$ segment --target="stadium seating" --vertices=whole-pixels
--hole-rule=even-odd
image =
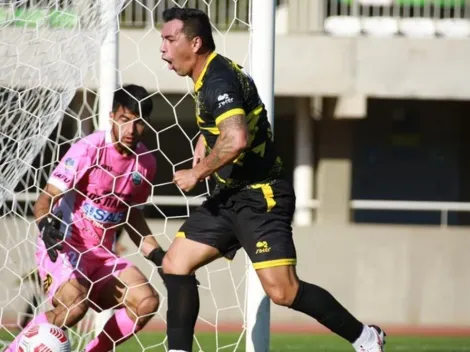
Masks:
[[[360,35],[383,37],[397,36],[398,35],[413,38],[428,38],[432,37],[455,38],[470,37],[470,3],[460,0],[436,2],[432,1],[416,0],[330,0],[324,26],[325,32],[333,36],[344,36],[348,37]]]

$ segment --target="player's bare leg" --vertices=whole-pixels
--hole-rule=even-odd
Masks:
[[[258,269],[257,273],[266,293],[275,304],[288,307],[306,314],[310,316],[335,333],[352,343],[357,352],[383,352],[384,333],[380,328],[373,326],[370,327],[361,323],[350,313],[326,290],[316,285],[304,282],[298,279],[294,265]]]
[[[163,262],[163,270],[165,274],[165,281],[168,293],[167,330],[169,352],[176,351],[192,351],[193,338],[195,325],[199,311],[199,297],[196,279],[194,273],[200,267],[211,262],[221,256],[219,251],[213,247],[184,238],[176,238],[172,243],[165,256]]]
[[[102,352],[111,350],[116,346],[123,343],[135,333],[141,330],[155,314],[158,309],[159,303],[159,298],[157,293],[140,270],[133,266],[126,269],[119,274],[117,278],[113,278],[108,281],[104,287],[100,288],[100,292],[99,299],[97,303],[101,309],[117,308],[114,314],[105,325],[103,331],[93,340],[87,345],[85,351]]]
[[[38,314],[23,330],[24,331],[34,324],[39,324],[47,322],[63,328],[64,329],[73,327],[76,324],[84,317],[89,307],[89,303],[87,298],[87,294],[90,286],[86,280],[81,280],[73,279],[61,285],[55,293],[52,302],[54,309],[51,310],[45,313]],[[4,352],[16,352],[17,346],[22,335],[21,332]]]

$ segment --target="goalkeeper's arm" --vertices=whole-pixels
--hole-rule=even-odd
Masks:
[[[43,190],[36,201],[33,208],[33,211],[38,227],[42,219],[51,213],[53,207],[58,200],[62,197],[63,193],[60,189],[48,183]]]
[[[160,246],[153,236],[141,209],[132,208],[130,211],[130,215],[128,221],[125,225],[125,228],[131,239],[140,250],[145,257],[161,268],[165,251]]]
[[[55,262],[58,256],[57,251],[61,251],[63,247],[60,242],[62,241],[64,236],[60,229],[62,214],[52,215],[52,209],[55,203],[62,197],[63,193],[60,189],[50,184],[47,184],[35,203],[33,210],[34,214],[40,233],[42,239],[47,249],[48,254],[52,261]]]

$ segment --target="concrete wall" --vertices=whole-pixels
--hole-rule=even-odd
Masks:
[[[470,306],[467,301],[470,294],[469,256],[470,238],[464,229],[439,229],[435,227],[341,226],[317,226],[295,229],[295,241],[297,246],[299,262],[298,269],[301,279],[326,287],[347,307],[362,320],[381,324],[470,326]],[[243,255],[240,251],[232,265],[222,259],[199,271],[197,275],[201,283],[201,316],[214,324],[218,307],[220,323],[241,322],[243,308],[245,263]],[[0,220],[1,233],[9,233],[14,241],[8,241],[9,236],[1,236],[0,241],[0,306],[6,310],[2,319],[12,318],[13,311],[25,306],[25,300],[29,297],[26,285],[19,293],[13,282],[20,275],[33,267],[33,244],[19,239],[25,236],[23,229],[27,222],[19,221],[17,217],[15,222],[11,219]],[[272,321],[274,325],[281,324],[308,323],[312,320],[287,308],[272,307]],[[152,281],[163,296],[167,294],[159,277],[149,262],[137,255],[129,256],[147,275],[152,274]],[[163,221],[151,221],[150,226],[154,234],[165,233],[169,238],[173,238],[181,222],[172,220],[165,225]],[[123,244],[128,247],[128,254],[136,251],[125,234]],[[158,238],[166,248],[170,240],[161,234]],[[166,311],[165,301],[160,312],[164,315]],[[34,234],[29,232],[30,239],[34,238]]]
[[[466,59],[470,54],[470,41],[466,40],[388,38],[333,38],[321,35],[277,35],[276,43],[275,95],[338,95],[358,93],[371,96],[390,97],[416,97],[465,99],[470,97],[470,89],[465,78],[470,72],[470,66]],[[165,93],[175,92],[179,93],[188,91],[188,82],[175,76],[174,72],[168,72],[160,58],[159,47],[161,41],[157,31],[148,32],[143,39],[144,31],[122,30],[120,34],[120,61],[122,70],[122,77],[125,82],[138,82],[150,88],[156,88]],[[223,36],[216,36],[219,51],[240,62],[244,62],[247,52],[249,38],[247,33],[228,33]]]
[[[429,39],[383,38],[335,38],[322,35],[303,34],[277,35],[276,44],[275,95],[345,95],[358,94],[383,97],[415,97],[465,99],[470,97],[470,89],[466,79],[470,72],[470,66],[467,59],[470,55],[470,41],[463,39],[446,40],[441,38]],[[149,89],[165,93],[186,93],[192,90],[192,84],[189,80],[177,77],[174,72],[169,72],[160,57],[160,33],[154,29],[143,30],[121,29],[119,33],[119,59],[120,75],[123,83],[137,83],[145,86]],[[228,31],[215,34],[218,51],[245,65],[248,52],[249,36],[247,32]],[[11,38],[11,46],[7,49],[9,62],[21,61],[21,57],[15,59],[14,54],[18,40],[15,28],[4,28],[4,38]],[[36,52],[48,51],[51,44],[45,40],[34,38],[30,38]],[[95,89],[97,83],[88,75],[84,83],[88,88]],[[0,77],[0,83],[8,85],[8,81],[3,82]],[[47,33],[42,33],[42,38],[48,37]],[[78,62],[68,62],[74,67]],[[9,75],[5,74],[4,80],[8,80]]]

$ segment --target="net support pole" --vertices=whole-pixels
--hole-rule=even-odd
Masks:
[[[273,131],[274,129],[274,73],[275,41],[275,20],[276,0],[251,0],[252,4],[251,9],[251,35],[250,58],[250,73],[256,83],[259,94],[266,108]],[[247,279],[246,334],[246,352],[264,352],[269,350],[270,332],[270,300],[265,293],[256,272],[250,264],[249,266]]]
[[[118,78],[117,74],[118,70],[118,30],[116,1],[112,0],[99,0],[101,4],[101,11],[103,26],[106,32],[100,50],[99,81],[98,130],[110,130],[109,114],[112,109],[112,104],[115,91],[117,87]],[[114,312],[110,309],[97,314],[94,324],[94,333],[95,337],[103,330],[104,326]]]
[[[116,1],[112,0],[100,0],[102,13],[103,27],[106,28],[106,33],[100,49],[100,70],[99,93],[99,104],[98,127],[101,130],[110,128],[109,118],[109,114],[112,108],[112,104],[114,93],[117,87],[118,77],[118,31]]]

